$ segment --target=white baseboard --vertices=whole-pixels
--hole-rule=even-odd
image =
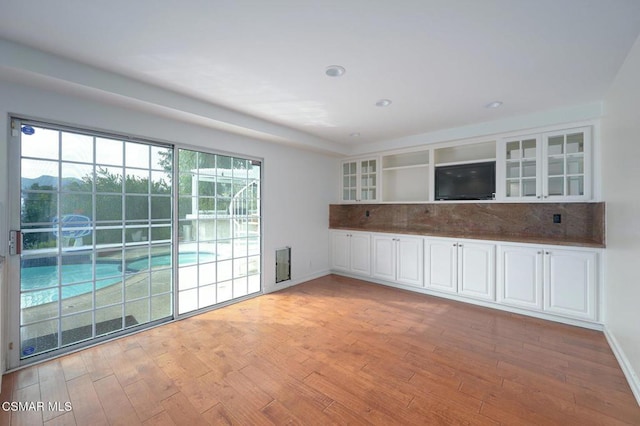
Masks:
[[[264,294],[282,290],[286,288],[290,287],[315,279],[331,274],[330,270],[325,270],[312,273],[304,276],[289,280],[277,283],[271,284],[268,289],[265,288]]]
[[[640,378],[633,368],[614,335],[609,330],[605,325],[604,330],[605,336],[622,370],[639,405],[640,405]]]

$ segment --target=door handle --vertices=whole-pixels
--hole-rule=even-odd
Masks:
[[[11,230],[9,236],[9,255],[20,255],[22,251],[22,232],[18,230]]]

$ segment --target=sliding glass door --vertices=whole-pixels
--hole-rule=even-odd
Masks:
[[[22,121],[20,125],[20,225],[22,236],[20,260],[20,310],[19,315],[20,359],[27,358],[159,320],[171,318],[173,313],[172,279],[172,182],[171,147],[123,140]]]
[[[178,314],[183,314],[246,296],[260,291],[260,191],[261,163],[257,161],[184,149],[178,149],[178,217],[179,225]]]

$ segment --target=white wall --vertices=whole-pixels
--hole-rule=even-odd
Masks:
[[[637,398],[640,403],[640,271],[638,264],[640,257],[640,77],[640,37],[635,44],[605,99],[605,116],[602,122],[602,146],[603,193],[606,204],[606,214],[607,264],[605,272],[606,292],[605,324],[609,338],[623,366]]]
[[[328,205],[336,198],[338,183],[334,157],[270,142],[265,142],[123,108],[87,99],[7,82],[0,81],[0,129],[7,129],[0,132],[0,228],[0,255],[6,255],[6,226],[2,226],[8,211],[7,157],[8,119],[11,114],[142,137],[260,158],[264,159],[263,202],[263,284],[266,292],[274,291],[292,283],[298,283],[307,279],[326,274],[329,270],[328,247]],[[292,246],[292,281],[275,285],[275,248]],[[6,325],[6,284],[1,276],[0,317]],[[6,341],[2,340],[0,347],[6,349]]]

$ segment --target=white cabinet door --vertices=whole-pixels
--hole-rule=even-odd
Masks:
[[[373,270],[372,275],[375,277],[391,281],[395,281],[396,277],[396,238],[389,236],[385,236],[375,235],[373,238]]]
[[[589,127],[555,132],[545,133],[543,137],[542,174],[544,179],[543,184],[543,198],[551,200],[587,200],[591,198],[591,132]]]
[[[500,140],[497,145],[497,166],[496,170],[497,178],[496,192],[499,199],[514,200],[540,199],[542,191],[539,177],[541,172],[540,157],[541,157],[540,140],[539,136],[524,137]]]
[[[343,202],[355,202],[358,198],[358,161],[344,161],[341,166],[341,176],[342,180],[341,185],[341,198]]]
[[[578,128],[505,139],[500,140],[497,144],[497,199],[502,200],[519,200],[566,201],[587,200],[591,199],[592,174],[591,169],[591,127]]]
[[[425,286],[434,290],[457,293],[457,243],[452,240],[439,240],[425,239]]]
[[[397,281],[409,285],[423,287],[423,238],[399,237],[396,242],[397,244]]]
[[[458,287],[458,293],[467,296],[495,301],[495,245],[491,244],[473,243],[465,242],[463,243],[458,243],[458,274],[459,278]]]
[[[363,275],[370,275],[370,235],[366,233],[335,231],[331,231],[331,253],[332,269],[338,271],[351,272]]]
[[[344,271],[350,271],[350,235],[346,232],[331,232],[332,248],[332,269]]]
[[[500,303],[512,306],[542,310],[543,306],[542,300],[543,292],[543,249],[534,247],[500,246],[498,250],[498,293],[497,298]]]
[[[371,271],[370,262],[371,264],[370,242],[371,238],[369,234],[361,233],[351,233],[350,242],[350,261],[351,271],[363,275],[370,275]]]
[[[341,167],[341,198],[343,202],[376,202],[378,199],[378,162],[377,158],[367,158],[369,159],[354,160],[342,162]]]
[[[547,311],[577,318],[592,320],[596,319],[596,268],[597,254],[592,252],[557,249],[547,249],[544,256],[545,268],[544,291],[544,310]]]

